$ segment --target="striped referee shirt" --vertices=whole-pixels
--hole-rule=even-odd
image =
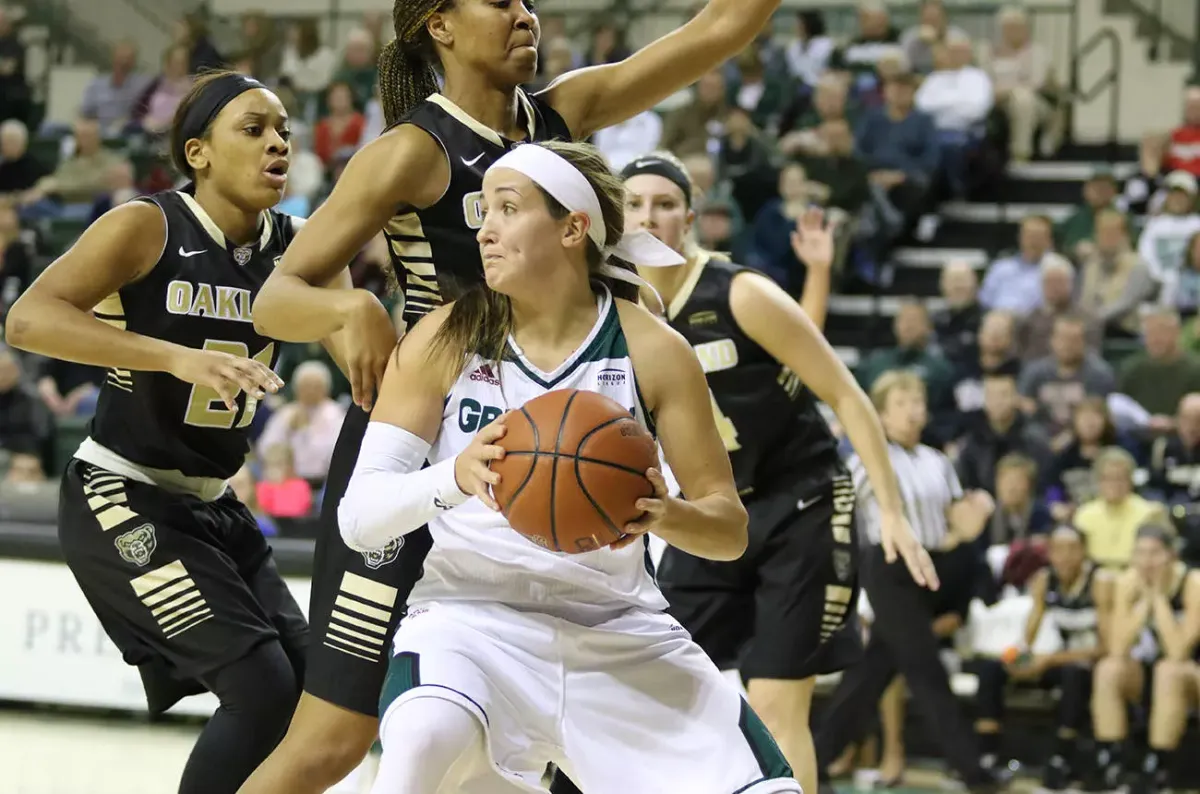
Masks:
[[[927,550],[937,549],[942,543],[948,531],[946,514],[949,507],[963,496],[963,490],[951,461],[940,451],[922,444],[910,450],[895,443],[888,443],[889,457],[897,478],[905,514],[917,538]],[[860,537],[872,545],[880,543],[881,511],[860,458],[856,453],[848,463],[855,487]]]

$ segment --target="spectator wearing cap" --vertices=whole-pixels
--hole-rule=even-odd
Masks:
[[[34,187],[49,171],[28,152],[28,129],[22,120],[11,118],[0,123],[0,198],[8,197],[13,198]]]
[[[1046,256],[1052,252],[1053,240],[1053,223],[1047,216],[1031,215],[1024,218],[1020,225],[1017,254],[997,260],[989,267],[980,290],[980,302],[986,309],[1002,309],[1025,317],[1042,304],[1041,283],[1041,267]]]
[[[928,74],[935,70],[935,49],[937,45],[947,42],[951,37],[963,37],[969,39],[968,34],[960,28],[950,25],[943,0],[923,0],[920,5],[918,23],[904,31],[899,42],[913,71],[919,74]]]
[[[1117,385],[1118,391],[1134,399],[1151,414],[1150,429],[1160,433],[1170,431],[1174,425],[1173,417],[1183,398],[1190,393],[1200,393],[1200,357],[1183,350],[1180,344],[1180,318],[1172,308],[1158,307],[1142,315],[1141,322],[1144,351],[1135,353],[1123,361]]]
[[[968,156],[974,143],[982,134],[981,126],[992,109],[993,95],[991,80],[985,72],[973,64],[974,56],[972,42],[965,33],[959,31],[947,34],[944,41],[933,45],[934,69],[924,79],[915,96],[915,107],[931,116],[938,131],[942,168],[946,175],[953,195],[962,198],[966,196]]]
[[[1165,284],[1171,284],[1167,292],[1174,289],[1173,285],[1178,279],[1186,257],[1187,244],[1193,235],[1200,231],[1200,215],[1196,210],[1198,184],[1196,175],[1183,170],[1175,170],[1167,175],[1164,181],[1166,193],[1160,213],[1149,218],[1144,227],[1139,241],[1138,250],[1142,258],[1150,267],[1156,278]]]
[[[1011,160],[1017,163],[1027,162],[1033,154],[1035,136],[1039,126],[1045,127],[1040,148],[1046,155],[1056,149],[1062,134],[1062,116],[1051,99],[1054,88],[1049,57],[1042,45],[1032,39],[1029,18],[1023,8],[1007,7],[998,13],[999,35],[994,45],[987,68],[993,82],[996,106],[1004,111],[1009,123],[1009,149]]]
[[[940,278],[940,292],[947,306],[934,315],[933,322],[938,344],[949,361],[957,367],[975,360],[978,355],[978,335],[984,312],[978,301],[978,277],[975,269],[969,262],[962,260],[952,260],[943,268]]]
[[[1018,333],[1018,355],[1021,361],[1027,363],[1050,355],[1050,341],[1055,321],[1059,317],[1067,315],[1078,317],[1085,325],[1085,338],[1087,351],[1098,355],[1102,347],[1104,324],[1095,314],[1079,305],[1076,295],[1076,271],[1071,262],[1059,255],[1051,253],[1045,256],[1040,268],[1042,303],[1021,321]]]
[[[939,154],[936,131],[932,119],[914,107],[915,79],[910,73],[888,80],[885,86],[885,107],[866,113],[856,131],[857,148],[869,169],[873,195],[888,233],[888,243],[911,229],[924,210],[927,193],[939,166]],[[875,254],[881,260],[884,252],[877,243]]]
[[[1082,188],[1083,202],[1065,219],[1055,227],[1054,235],[1058,250],[1065,252],[1077,259],[1081,259],[1087,255],[1091,246],[1094,246],[1096,213],[1104,209],[1117,208],[1116,201],[1120,191],[1118,183],[1110,168],[1104,167],[1094,172]]]
[[[1137,333],[1137,312],[1140,305],[1153,297],[1159,286],[1152,270],[1130,245],[1127,217],[1122,213],[1112,209],[1099,212],[1096,221],[1096,243],[1094,248],[1081,263],[1082,282],[1079,305],[1096,313],[1108,329],[1116,329],[1129,334]]]
[[[1120,569],[1129,565],[1138,529],[1144,525],[1155,523],[1164,524],[1168,521],[1165,507],[1160,503],[1149,501],[1135,492],[1133,479],[1136,463],[1130,453],[1118,447],[1107,447],[1099,455],[1093,465],[1100,495],[1096,498],[1080,506],[1073,516],[1074,525],[1088,538],[1088,547],[1092,557],[1100,564],[1113,569]]]
[[[134,118],[140,102],[151,81],[150,77],[137,71],[138,48],[131,42],[122,40],[113,46],[111,56],[111,71],[97,75],[91,80],[85,89],[79,115],[97,120],[103,134],[116,136],[120,134]]]

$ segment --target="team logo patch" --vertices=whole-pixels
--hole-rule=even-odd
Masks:
[[[115,545],[122,559],[129,563],[142,567],[148,564],[157,546],[155,531],[153,526],[148,523],[115,537]]]
[[[848,580],[850,576],[852,565],[852,552],[842,549],[833,550],[832,559],[835,574],[840,582],[844,582]]]
[[[470,373],[469,380],[476,382],[481,382],[495,386],[500,386],[500,381],[495,372],[491,363],[483,363],[476,370]]]
[[[233,252],[233,256],[236,262],[240,266],[245,266],[250,261],[252,254],[252,249],[249,247],[238,247]]]
[[[382,548],[370,551],[362,552],[366,565],[373,570],[378,569],[393,562],[398,558],[399,552],[405,543],[402,537],[391,540]]]

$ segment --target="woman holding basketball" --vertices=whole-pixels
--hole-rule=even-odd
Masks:
[[[381,703],[382,762],[372,793],[537,790],[550,761],[562,768],[590,794],[623,794],[630,791],[686,791],[690,794],[801,792],[788,766],[763,725],[703,652],[671,618],[644,560],[647,531],[700,557],[731,560],[746,548],[746,518],[714,421],[702,371],[681,338],[636,304],[613,297],[609,255],[644,265],[676,265],[682,258],[644,232],[625,236],[622,187],[594,146],[548,142],[516,147],[489,168],[483,180],[483,224],[478,234],[486,282],[421,321],[406,336],[388,368],[349,487],[338,509],[342,536],[353,549],[377,549],[428,523],[434,542],[399,630]],[[504,458],[505,413],[558,388],[597,391],[630,408],[633,419],[658,433],[666,458],[690,500],[672,499],[658,470],[646,471],[655,493],[634,503],[643,518],[622,528],[628,537],[616,546],[570,555],[551,552],[516,533],[492,501],[503,480],[489,465]],[[594,421],[583,415],[566,432],[546,424],[533,432],[557,432],[560,440],[588,429]],[[559,482],[553,495],[566,500],[577,485]],[[547,494],[531,493],[520,498],[541,501]]]
[[[683,164],[668,153],[640,157],[624,169],[627,226],[644,228],[687,260],[677,268],[638,268],[666,302],[668,322],[692,345],[706,373],[714,414],[749,516],[749,552],[733,562],[705,559],[677,546],[665,550],[657,576],[674,614],[721,669],[740,669],[753,707],[762,715],[807,791],[817,791],[817,774],[809,714],[816,676],[846,669],[863,650],[855,617],[858,587],[853,484],[838,455],[836,442],[818,409],[813,393],[835,410],[862,460],[893,536],[911,536],[882,428],[868,399],[808,315],[823,319],[833,252],[832,234],[819,210],[810,210],[801,220],[792,245],[809,270],[802,307],[770,279],[697,247],[690,234],[692,185]],[[938,582],[927,553],[906,560],[916,582],[935,588]]]
[[[311,342],[341,328],[348,341],[350,375],[357,406],[349,412],[330,467],[322,531],[317,540],[310,611],[311,644],[302,699],[283,743],[243,789],[243,794],[319,794],[345,776],[365,755],[376,736],[379,691],[387,665],[386,649],[429,545],[428,532],[418,532],[369,557],[356,553],[341,542],[333,512],[350,476],[376,389],[397,338],[387,311],[365,291],[332,292],[326,289],[358,251],[383,228],[388,236],[394,270],[404,291],[404,315],[409,324],[483,279],[475,235],[481,225],[481,178],[486,169],[518,141],[585,139],[600,129],[631,118],[693,82],[749,45],[779,5],[779,0],[709,0],[704,9],[682,27],[621,62],[571,72],[534,96],[519,89],[535,76],[539,25],[530,2],[519,0],[395,0],[395,39],[380,58],[381,97],[390,130],[355,154],[327,202],[317,210],[256,301],[253,318],[258,328],[288,341]],[[440,94],[436,70],[445,78]]]

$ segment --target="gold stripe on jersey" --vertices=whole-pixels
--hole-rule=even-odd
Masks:
[[[326,646],[370,662],[377,662],[385,655],[387,635],[398,593],[395,588],[347,571],[343,577],[339,593],[335,601],[324,642]]]
[[[120,330],[126,330],[126,320],[124,307],[119,293],[113,293],[101,301],[93,310],[93,314],[96,318],[109,325]],[[127,391],[132,391],[133,386],[132,372],[124,369],[110,368],[107,373],[107,382],[117,388]]]
[[[442,296],[437,278],[432,249],[418,214],[414,211],[392,217],[384,229],[392,261],[398,280],[403,276],[402,282],[406,311],[426,312],[442,304]]]
[[[177,560],[131,580],[131,586],[141,602],[148,608],[166,637],[172,638],[212,618],[213,614],[181,560]]]
[[[106,532],[134,520],[139,519],[139,515],[127,507],[127,499],[124,479],[118,475],[98,470],[92,470],[84,475],[83,489],[89,507],[102,530]]]

